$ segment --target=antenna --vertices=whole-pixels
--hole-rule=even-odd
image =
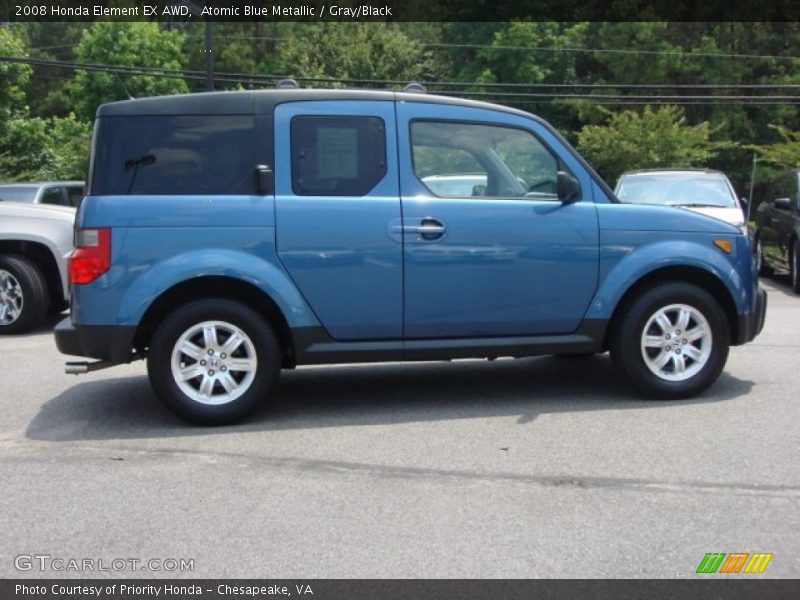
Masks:
[[[121,77],[117,71],[113,71],[113,72],[121,86],[126,95],[128,100],[133,100],[135,99],[130,93],[124,83]]]
[[[278,81],[275,88],[282,89],[291,89],[299,87],[297,81],[291,78],[285,78]]]

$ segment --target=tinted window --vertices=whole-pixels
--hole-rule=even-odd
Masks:
[[[296,195],[341,196],[361,196],[369,192],[386,174],[386,152],[385,129],[383,120],[375,117],[319,116],[302,116],[291,119],[291,146],[292,188]]]
[[[51,187],[45,189],[43,193],[40,201],[42,204],[59,205],[64,205],[65,202],[63,194],[63,188],[59,187]]]
[[[112,117],[98,120],[93,163],[92,193],[100,195],[127,194],[156,195],[214,195],[255,193],[255,135],[254,118],[249,116],[200,116],[150,116]]]
[[[71,186],[67,187],[68,205],[74,207],[79,207],[82,200],[84,196],[84,188],[79,186]]]
[[[411,124],[411,134],[414,169],[417,176],[434,195],[459,197],[480,196],[509,198],[519,197],[551,200],[556,198],[558,162],[546,147],[530,132],[516,128],[467,123],[418,121]]]
[[[0,201],[6,201],[28,203],[34,202],[37,192],[37,187],[19,186],[0,186]]]

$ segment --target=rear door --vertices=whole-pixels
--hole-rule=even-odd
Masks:
[[[338,340],[400,339],[402,335],[402,246],[398,234],[392,234],[392,228],[399,228],[401,216],[398,181],[394,103],[390,101],[305,101],[280,104],[275,108],[275,133],[276,243],[281,261],[330,336]]]

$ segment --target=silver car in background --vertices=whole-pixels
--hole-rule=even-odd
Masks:
[[[62,312],[68,305],[69,296],[68,285],[67,259],[73,245],[73,229],[76,209],[69,207],[0,202],[0,334],[24,333],[42,325],[46,314]]]
[[[5,183],[0,184],[0,201],[6,201],[23,203],[56,205],[77,208],[80,204],[85,194],[85,185],[83,181],[50,181],[46,182]]]
[[[714,170],[692,169],[655,169],[625,172],[621,175],[614,190],[619,200],[625,203],[667,205],[690,210],[716,218],[740,228],[745,225],[745,212],[732,184],[725,174]]]

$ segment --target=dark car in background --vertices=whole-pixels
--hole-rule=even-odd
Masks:
[[[51,182],[10,183],[0,184],[0,201],[7,201],[31,204],[46,204],[73,207],[78,208],[85,194],[85,184],[81,181],[49,181]]]
[[[793,292],[800,293],[800,169],[791,169],[780,174],[771,181],[762,200],[754,213],[756,244],[756,258],[760,275],[771,275],[775,270],[788,271]]]

